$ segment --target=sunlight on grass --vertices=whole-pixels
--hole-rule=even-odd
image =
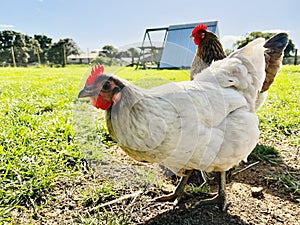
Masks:
[[[299,132],[300,122],[300,97],[300,66],[284,66],[280,73],[276,76],[276,80],[269,90],[268,98],[266,102],[263,106],[257,113],[260,120],[260,124],[261,136],[263,139],[267,139],[287,142],[291,145],[298,146],[300,145],[300,136]]]
[[[0,198],[0,215],[4,218],[9,218],[9,213],[13,208],[19,206],[34,207],[44,204],[52,187],[52,182],[55,177],[71,174],[77,171],[84,152],[91,151],[95,153],[94,149],[109,146],[109,141],[104,123],[96,123],[90,127],[90,136],[83,136],[81,143],[77,138],[80,128],[74,128],[74,106],[77,100],[76,96],[90,70],[89,66],[71,66],[64,68],[33,67],[25,68],[0,68],[0,95],[1,99],[0,108],[0,119],[1,123],[0,132],[0,183],[1,187]],[[148,87],[172,81],[185,80],[188,76],[186,71],[179,71],[136,70],[129,68],[109,67],[105,70],[109,73],[113,72],[122,77],[131,80],[144,87]],[[94,143],[98,141],[101,145],[103,140],[107,140],[102,146]],[[102,156],[90,155],[101,160]]]
[[[75,176],[80,167],[81,159],[91,152],[90,157],[101,161],[104,157],[99,149],[109,148],[114,143],[109,139],[104,122],[103,115],[89,105],[88,100],[78,100],[77,95],[79,90],[84,84],[86,78],[91,68],[87,66],[69,66],[64,68],[33,67],[25,68],[0,68],[0,124],[0,218],[7,222],[11,221],[10,212],[17,207],[42,207],[50,196],[54,178],[61,176]],[[299,146],[300,113],[299,109],[300,83],[300,66],[284,66],[270,89],[267,102],[257,113],[260,120],[261,139],[272,142],[285,143],[291,146]],[[170,82],[176,82],[189,79],[189,72],[185,70],[136,70],[130,67],[109,67],[104,70],[113,73],[142,87],[148,88]],[[111,185],[103,188],[100,186],[91,193],[83,192],[82,202],[94,202],[103,194],[106,199],[105,193],[110,197],[116,196]],[[299,183],[287,180],[284,176],[282,180],[293,192],[299,192]],[[267,148],[255,153],[259,159],[263,159],[269,155],[277,156],[273,150],[271,155]],[[145,179],[152,183],[156,178],[151,174],[146,174]],[[88,216],[81,220],[88,222]],[[199,191],[193,187],[192,192]]]

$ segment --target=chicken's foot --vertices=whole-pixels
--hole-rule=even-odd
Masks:
[[[226,196],[225,192],[226,178],[226,172],[224,171],[220,172],[218,172],[219,178],[219,186],[218,195],[212,198],[201,200],[193,205],[193,207],[197,207],[202,205],[213,204],[218,204],[219,208],[223,211],[225,211],[226,205]]]
[[[188,170],[190,171],[187,171],[185,176],[181,177],[181,179],[179,183],[173,193],[166,195],[161,196],[154,199],[154,201],[170,201],[174,200],[173,205],[176,206],[179,202],[184,193],[184,188],[188,180],[192,173],[192,170]]]

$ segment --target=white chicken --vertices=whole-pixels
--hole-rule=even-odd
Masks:
[[[220,181],[218,195],[212,199],[201,201],[200,204],[211,203],[216,203],[225,210],[225,172],[243,160],[245,160],[255,146],[259,137],[258,120],[255,114],[255,101],[262,87],[265,76],[264,39],[260,38],[256,40],[222,60],[215,62],[192,81],[166,84],[149,90],[143,89],[113,75],[108,75],[103,73],[104,68],[98,64],[94,66],[84,88],[80,91],[78,98],[89,97],[93,106],[105,110],[108,129],[111,135],[128,155],[136,160],[151,163],[158,163],[167,167],[183,178],[172,195],[163,196],[158,200],[171,200],[181,196],[188,178],[192,170],[215,171],[220,172]],[[268,47],[272,50],[272,44]]]

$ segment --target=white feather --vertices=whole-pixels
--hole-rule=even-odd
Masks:
[[[150,90],[144,90],[127,83],[121,94],[121,100],[112,109],[108,117],[112,132],[119,144],[129,156],[137,160],[164,165],[180,176],[185,170],[196,169],[210,171],[226,171],[248,157],[257,142],[259,137],[258,121],[255,114],[256,100],[265,77],[264,66],[264,39],[258,39],[225,59],[215,62],[200,74],[196,76],[194,81],[167,84]]]

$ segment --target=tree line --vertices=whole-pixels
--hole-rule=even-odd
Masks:
[[[276,33],[265,32],[261,32],[255,31],[257,32],[252,32],[246,35],[244,39],[240,40],[239,40],[235,43],[235,47],[239,48],[238,49],[243,47],[253,40],[257,38],[262,37],[266,39],[268,39],[272,37]],[[287,57],[291,56],[291,53],[295,53],[296,49],[295,50],[295,46],[292,40],[290,38],[288,42],[288,43],[284,51],[284,57]]]
[[[53,42],[53,39],[43,34],[35,34],[33,37],[22,33],[10,30],[6,30],[4,31],[0,31],[0,65],[5,66],[11,65],[16,66],[26,66],[31,64],[48,65],[58,64],[64,66],[67,64],[67,57],[71,55],[79,55],[80,50],[76,43],[70,38],[61,39],[57,42]],[[105,45],[99,53],[99,56],[93,61],[106,65],[112,65],[119,64],[123,57],[131,58],[131,63],[133,64],[135,58],[139,56],[138,50],[135,48],[130,48],[125,51],[120,51],[112,45]]]
[[[124,62],[125,65],[128,64],[133,66],[136,62],[136,58],[139,57],[139,52],[136,48],[132,47],[131,47],[124,51],[119,51],[118,49],[111,45],[106,45],[101,48],[103,49],[99,51],[99,53],[98,57],[93,60],[92,63],[99,63],[103,65],[109,65],[107,66],[116,65],[122,65],[122,59],[125,58],[129,58],[131,59],[130,61],[132,62]]]
[[[76,43],[70,38],[61,39],[57,42],[53,42],[53,39],[43,34],[36,34],[32,37],[22,33],[10,30],[6,30],[4,31],[0,31],[0,65],[7,66],[5,65],[21,66],[25,66],[29,64],[39,64],[48,65],[59,64],[63,66],[67,65],[67,57],[72,54],[79,54],[80,50]],[[106,65],[111,65],[118,64],[123,57],[131,57],[131,65],[135,64],[134,59],[140,55],[136,48],[130,48],[125,51],[120,51],[111,45],[105,45],[99,53],[99,56],[93,61]],[[260,37],[269,38],[275,34],[271,33],[253,32],[246,35],[244,39],[237,41],[233,47],[240,48],[256,38]],[[290,39],[284,53],[284,57],[287,58],[291,56],[291,53],[294,53],[295,61],[295,65],[297,62],[297,50],[291,39]]]
[[[69,38],[61,39],[57,42],[53,42],[52,38],[49,37],[43,34],[37,34],[32,37],[28,35],[18,32],[10,30],[6,30],[4,31],[0,31],[0,64],[4,65],[19,65],[23,66],[35,63],[52,65],[50,64],[60,64],[64,66],[67,62],[67,56],[74,54],[78,54],[80,50],[76,44],[73,40]]]
[[[283,64],[292,64],[297,65],[299,61],[298,58],[298,50],[295,46],[295,45],[291,39],[290,40],[289,38],[288,43],[284,51]],[[271,33],[265,32],[266,33],[255,31],[257,32],[252,32],[246,35],[244,39],[240,40],[237,41],[234,45],[234,47],[238,48],[238,49],[243,47],[250,42],[255,39],[261,37],[268,39],[274,35],[275,35],[275,33]]]

